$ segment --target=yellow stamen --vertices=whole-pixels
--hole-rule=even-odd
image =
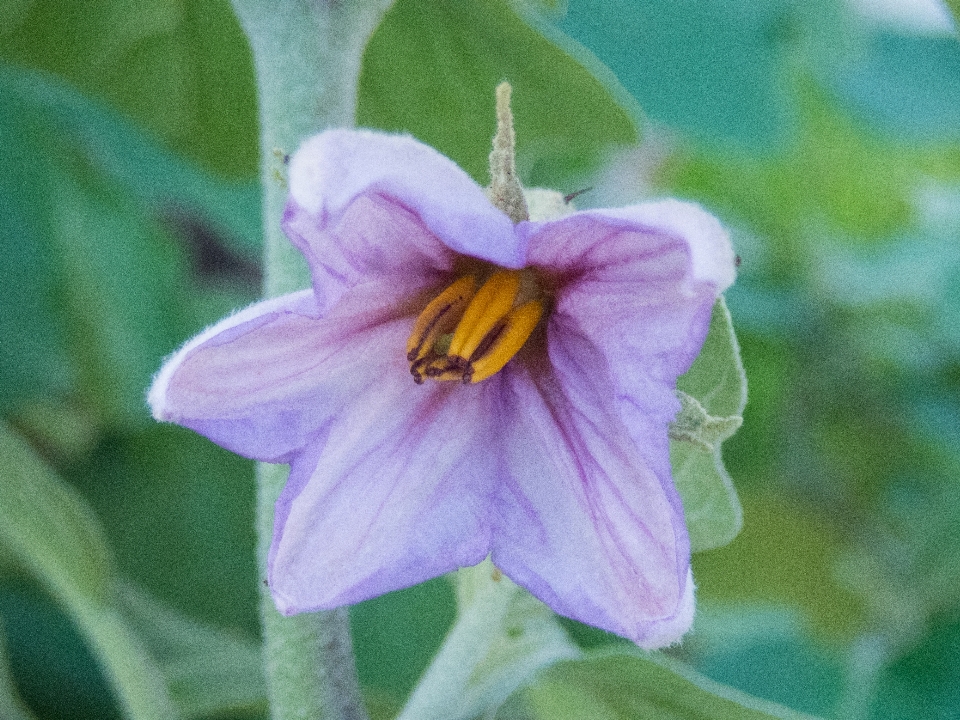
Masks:
[[[482,349],[482,353],[475,351],[469,362],[467,374],[463,376],[464,382],[477,383],[497,373],[514,357],[530,336],[543,314],[543,304],[536,300],[531,300],[510,311],[503,319],[502,324],[494,328],[495,335],[487,347]],[[484,342],[481,346],[488,344]]]
[[[499,372],[521,348],[534,330],[543,314],[543,303],[538,300],[530,300],[516,307],[518,296],[527,297],[536,290],[532,276],[523,276],[520,271],[495,271],[478,290],[475,277],[469,276],[459,279],[431,301],[416,320],[407,343],[407,356],[413,378],[420,385],[427,379],[439,381],[460,381],[464,383],[477,383]]]
[[[469,360],[484,339],[511,310],[520,287],[520,274],[515,271],[498,271],[493,274],[473,297],[455,331],[447,354]]]
[[[451,332],[460,319],[465,308],[476,293],[476,282],[474,276],[466,276],[456,281],[431,301],[417,318],[407,343],[407,359],[414,364],[430,355],[441,335]]]
[[[423,371],[423,375],[428,378],[438,381],[463,380],[467,367],[467,363],[458,358],[442,357],[436,357],[424,365]]]

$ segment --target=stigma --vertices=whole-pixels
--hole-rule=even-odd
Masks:
[[[415,322],[407,344],[407,358],[414,381],[421,385],[427,378],[438,381],[457,381],[467,384],[480,382],[499,372],[521,349],[535,329],[543,314],[544,306],[540,299],[531,299],[521,302],[523,279],[522,271],[499,270],[493,273],[479,288],[475,276],[470,275],[460,278],[429,302]]]

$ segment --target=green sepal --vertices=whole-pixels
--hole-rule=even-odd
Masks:
[[[679,390],[677,394],[682,406],[670,428],[670,439],[692,443],[709,452],[719,448],[720,444],[736,432],[742,424],[742,417],[737,415],[724,417],[714,417],[709,414],[696,398]]]
[[[742,529],[742,509],[733,482],[723,464],[719,448],[712,451],[706,450],[697,444],[680,441],[671,441],[670,455],[675,484],[682,499],[692,552],[699,552],[723,546],[732,541]]]
[[[730,314],[721,296],[714,305],[709,331],[700,354],[689,371],[678,380],[678,395],[682,407],[670,428],[670,451],[674,482],[682,498],[692,551],[702,551],[728,544],[739,532],[742,525],[742,510],[731,479],[723,464],[720,445],[740,427],[746,399],[746,379]]]
[[[747,397],[746,378],[731,317],[724,298],[720,295],[713,307],[709,331],[698,356],[689,370],[678,379],[678,390],[695,397],[710,415],[716,417],[741,416],[746,403]]]

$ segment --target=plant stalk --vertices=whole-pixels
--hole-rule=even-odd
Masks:
[[[268,298],[309,286],[309,272],[303,259],[281,232],[280,222],[287,195],[286,160],[306,138],[326,128],[354,125],[358,82],[364,48],[392,0],[233,0],[234,8],[250,41],[258,91],[264,231],[264,293]],[[264,643],[264,664],[272,719],[277,720],[365,720],[366,714],[361,700],[352,646],[347,608],[286,618],[277,613],[268,588],[261,584],[261,608]],[[274,506],[289,473],[286,466],[259,464],[257,474],[258,567],[261,579],[266,577],[266,559],[272,537]]]

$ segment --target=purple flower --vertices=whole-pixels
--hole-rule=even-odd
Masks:
[[[673,642],[689,628],[693,613],[693,586],[682,506],[671,477],[667,428],[679,408],[674,385],[700,351],[716,297],[734,278],[734,255],[718,221],[695,206],[671,200],[616,209],[577,212],[557,220],[513,224],[451,160],[410,138],[335,129],[310,139],[292,159],[284,230],[310,263],[313,288],[256,304],[206,330],[166,362],[148,395],[155,418],[187,426],[242,456],[291,465],[290,477],[278,501],[268,581],[279,611],[290,614],[353,603],[491,558],[499,569],[559,613],[622,635],[649,649]]]

